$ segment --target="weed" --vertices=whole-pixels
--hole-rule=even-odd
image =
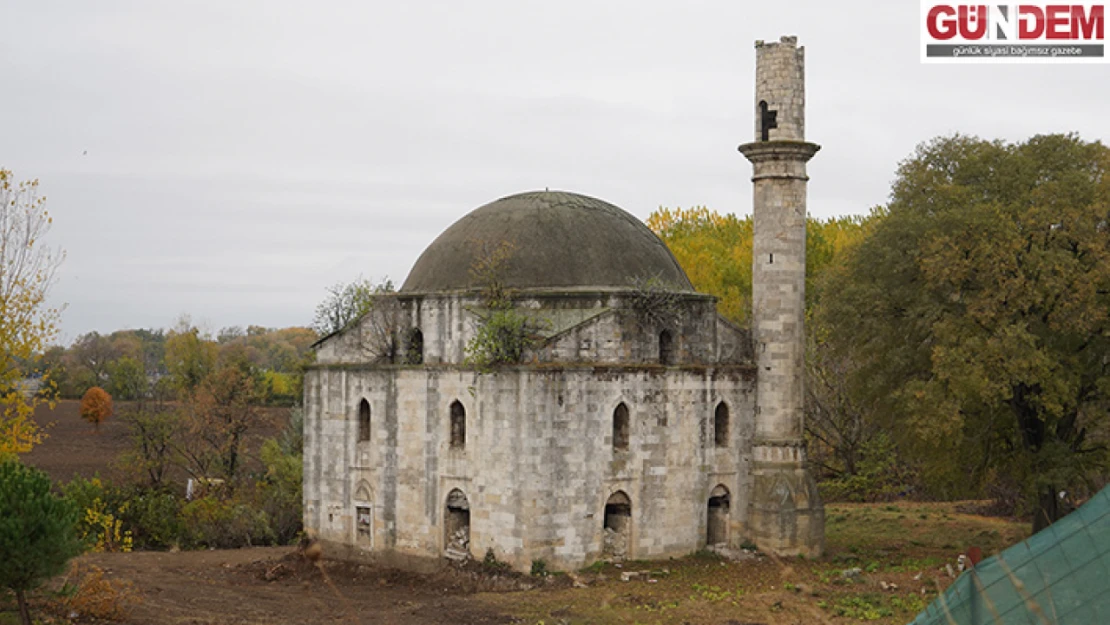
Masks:
[[[83,565],[75,563],[68,574],[56,601],[56,607],[65,614],[77,613],[80,617],[116,621],[126,619],[132,608],[141,602],[133,584],[127,581],[105,579],[105,571],[93,565]]]
[[[482,561],[482,566],[487,572],[496,573],[508,571],[511,567],[508,563],[498,560],[492,548],[488,548]]]
[[[882,598],[874,595],[850,595],[838,598],[835,603],[829,606],[835,615],[857,620],[870,621],[888,617],[893,615],[893,610],[883,605]]]
[[[550,573],[547,568],[545,560],[541,559],[532,560],[531,567],[531,575],[538,577],[547,577]]]

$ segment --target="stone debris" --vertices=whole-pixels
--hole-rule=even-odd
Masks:
[[[729,561],[735,561],[758,560],[759,556],[757,551],[742,548],[738,549],[729,547],[724,544],[716,544],[708,547],[707,550]]]
[[[264,581],[271,582],[279,580],[293,573],[291,568],[282,563],[280,563],[265,571],[262,577]]]
[[[610,528],[604,528],[603,545],[603,552],[609,556],[614,560],[623,560],[627,554],[627,540],[625,535]]]
[[[858,568],[852,568],[841,571],[842,578],[847,579],[854,579],[859,577],[862,573],[862,569],[857,567]]]
[[[464,526],[452,533],[444,552],[444,556],[451,560],[461,562],[470,559],[469,544],[469,540],[470,530],[469,526]]]
[[[886,581],[880,581],[879,584],[882,590],[887,591],[897,591],[898,589],[897,584],[885,582]]]

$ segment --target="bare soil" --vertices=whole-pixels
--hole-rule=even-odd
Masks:
[[[513,620],[477,599],[473,593],[480,587],[474,576],[450,569],[434,575],[418,575],[390,569],[328,561],[319,568],[305,561],[294,549],[273,547],[233,550],[168,553],[90,554],[83,557],[81,562],[102,567],[111,577],[134,582],[142,601],[125,621],[132,625],[190,625],[213,624],[242,625],[274,625],[312,623],[410,623],[416,625],[448,623],[509,623]]]

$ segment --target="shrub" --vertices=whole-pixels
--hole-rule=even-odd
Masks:
[[[536,343],[536,330],[525,315],[510,307],[493,310],[490,315],[478,328],[475,334],[465,347],[467,363],[485,369],[499,365],[519,363],[527,350]]]
[[[236,500],[222,501],[212,497],[206,497],[187,503],[182,510],[182,521],[185,528],[184,542],[187,547],[230,548],[268,544],[273,542],[274,537],[265,512],[254,510],[248,505]]]
[[[121,491],[107,486],[97,477],[88,479],[77,477],[62,487],[63,495],[76,505],[79,514],[75,527],[77,535],[95,552],[130,551],[132,546],[131,532],[123,528],[122,514],[128,506]]]
[[[141,549],[164,549],[180,544],[184,529],[181,516],[183,500],[169,492],[156,490],[136,489],[129,492],[125,509],[120,511],[125,527],[130,527],[135,547]]]
[[[900,459],[897,453],[897,449],[886,434],[880,433],[862,445],[860,459],[857,472],[852,475],[845,475],[820,482],[818,487],[824,501],[878,502],[889,501],[913,492],[918,481],[917,472]]]
[[[101,620],[117,621],[125,619],[130,613],[132,608],[142,602],[131,581],[105,579],[105,572],[97,566],[74,563],[67,577],[58,606],[66,615],[76,613],[80,619],[88,617]]]
[[[256,506],[267,515],[273,538],[279,544],[288,544],[297,539],[303,527],[302,498],[302,484],[303,460],[301,455],[283,452],[281,443],[276,439],[269,439],[263,445],[261,452],[262,461],[266,468],[265,476],[255,485]]]

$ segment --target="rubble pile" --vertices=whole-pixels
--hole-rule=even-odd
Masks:
[[[621,560],[625,558],[627,554],[627,536],[610,528],[604,528],[603,545],[603,552],[615,560]]]
[[[464,561],[470,559],[469,544],[470,529],[468,525],[460,528],[451,534],[444,552],[445,557],[452,560],[459,561]]]

